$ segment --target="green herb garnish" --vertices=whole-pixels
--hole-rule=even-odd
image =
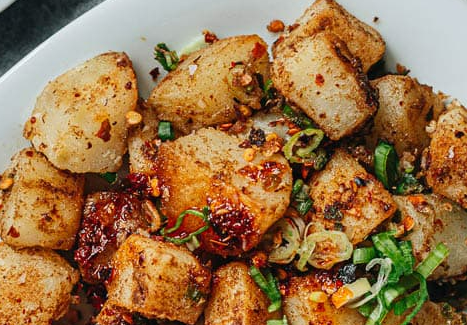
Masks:
[[[209,209],[207,206],[203,208],[202,212],[195,210],[189,209],[182,212],[178,217],[175,224],[172,228],[166,229],[166,227],[162,228],[160,232],[163,237],[167,240],[178,245],[184,244],[191,241],[193,237],[198,235],[205,231],[209,228],[209,224],[208,217],[209,213]],[[187,215],[195,216],[202,219],[205,223],[205,225],[197,230],[181,238],[172,237],[168,235],[178,230],[183,222]]]
[[[276,278],[272,274],[268,269],[266,272],[266,278],[257,267],[251,266],[249,270],[249,274],[261,290],[267,295],[271,302],[271,304],[268,308],[268,312],[273,312],[279,310],[281,307],[281,295],[278,286],[278,282]]]
[[[178,67],[179,60],[178,56],[176,52],[169,49],[165,43],[159,43],[155,48],[155,54],[154,52],[155,58],[162,66],[165,70],[169,72],[174,70]]]
[[[163,141],[169,140],[173,140],[175,137],[175,136],[171,123],[167,121],[160,121],[158,125],[158,137]]]

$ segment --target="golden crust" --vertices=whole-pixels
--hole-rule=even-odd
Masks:
[[[314,203],[313,207],[315,211],[312,220],[322,224],[329,229],[338,229],[342,226],[343,230],[354,245],[362,241],[381,223],[392,215],[396,209],[396,205],[391,195],[375,177],[369,173],[353,158],[342,149],[338,149],[327,164],[325,169],[315,174],[310,181],[310,196]]]
[[[3,173],[2,180],[11,178],[13,182],[11,187],[0,194],[2,205],[0,212],[0,234],[2,239],[10,245],[17,247],[28,247],[39,246],[48,248],[65,250],[71,249],[75,241],[75,236],[79,227],[83,203],[84,176],[74,174],[56,169],[43,155],[32,148],[28,148],[21,151],[13,157],[11,166]]]
[[[130,60],[125,53],[110,52],[99,55],[68,71],[49,83],[38,98],[31,117],[24,126],[24,137],[31,141],[36,150],[45,154],[50,161],[58,168],[78,173],[93,172],[113,172],[119,169],[122,163],[122,157],[127,149],[126,143],[127,131],[125,115],[128,111],[135,109],[137,100],[137,80]]]

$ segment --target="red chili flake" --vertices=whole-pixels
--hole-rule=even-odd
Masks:
[[[323,86],[325,81],[323,76],[320,74],[316,74],[315,79],[315,81],[316,85],[321,86]]]
[[[36,117],[32,116],[30,119],[30,123],[33,124],[36,122]]]
[[[203,32],[204,38],[206,43],[211,44],[218,41],[219,40],[217,36],[213,33],[207,30],[204,30]]]
[[[254,59],[258,59],[262,57],[266,52],[267,51],[266,47],[258,42],[256,42],[254,47],[252,51],[252,54]]]
[[[234,60],[233,62],[232,60],[231,65],[232,68],[236,66],[237,64]]]
[[[108,118],[103,121],[102,120],[101,126],[99,130],[96,134],[96,136],[103,140],[104,142],[108,142],[110,140],[111,136],[110,132],[111,128],[111,126]]]
[[[160,71],[158,67],[156,67],[149,72],[149,73],[151,76],[154,82],[155,81],[156,81],[160,74]]]
[[[119,59],[117,62],[117,67],[125,67],[129,64],[128,63],[127,59],[123,57],[124,58]]]
[[[125,89],[130,90],[131,90],[132,86],[132,82],[130,81],[125,84]]]
[[[21,235],[20,234],[16,229],[15,227],[11,226],[7,234],[9,236],[13,238],[17,238]]]
[[[296,23],[292,24],[294,25],[289,25],[288,28],[288,32],[292,32],[292,31],[300,26],[300,24]]]
[[[26,150],[26,155],[29,157],[33,157],[34,153],[33,151],[29,150],[27,152]]]

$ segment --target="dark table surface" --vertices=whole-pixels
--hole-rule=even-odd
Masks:
[[[17,62],[50,36],[73,20],[92,8],[104,0],[18,0],[4,11],[0,13],[0,77],[7,71]]]

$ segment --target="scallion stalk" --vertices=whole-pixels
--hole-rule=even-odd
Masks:
[[[365,247],[363,248],[359,248],[354,250],[353,253],[353,264],[357,265],[360,264],[364,264],[368,263],[373,259],[376,257],[376,250],[372,247]]]
[[[282,319],[276,320],[268,320],[266,324],[267,325],[288,325],[288,322],[286,316],[284,315]]]
[[[396,152],[393,146],[389,144],[384,142],[380,142],[377,146],[375,150],[374,157],[374,163],[375,173],[378,179],[382,182],[386,189],[391,189],[395,182],[397,177],[398,161],[398,157]]]
[[[173,140],[175,137],[175,136],[171,123],[167,121],[160,121],[158,127],[158,137],[163,141],[169,140]]]
[[[160,232],[161,234],[166,240],[178,245],[181,245],[192,241],[194,237],[200,234],[205,231],[209,228],[209,224],[208,217],[209,211],[207,207],[205,207],[202,212],[195,210],[189,209],[182,212],[177,218],[176,223],[172,228],[166,229],[166,227],[162,228]],[[182,238],[171,237],[167,236],[179,229],[184,220],[187,215],[192,215],[201,218],[205,222],[205,226],[204,226]]]
[[[281,295],[278,287],[278,283],[276,278],[268,271],[265,277],[257,267],[251,266],[249,270],[249,274],[262,291],[267,295],[271,302],[271,304],[268,308],[268,312],[273,312],[279,310],[281,307]]]
[[[446,245],[442,243],[438,243],[434,250],[431,251],[428,255],[416,268],[416,272],[418,272],[421,276],[425,278],[425,279],[429,277],[434,270],[440,265],[449,254],[449,250]]]

